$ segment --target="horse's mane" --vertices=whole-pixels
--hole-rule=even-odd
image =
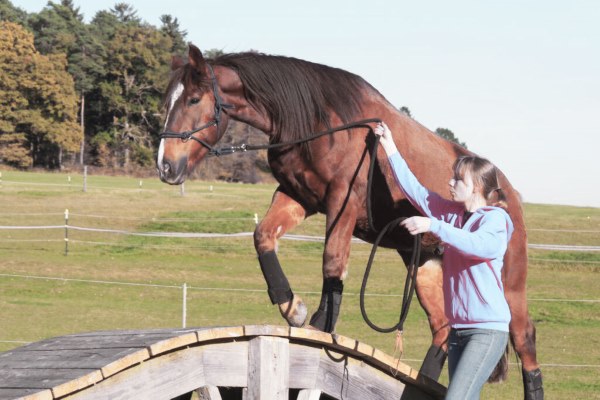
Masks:
[[[305,138],[316,132],[330,127],[330,118],[336,114],[345,124],[357,118],[361,110],[363,89],[372,87],[360,77],[343,70],[290,57],[266,55],[254,52],[223,54],[212,60],[212,64],[230,68],[237,72],[244,86],[246,100],[256,108],[265,110],[273,123],[272,142],[286,142]]]

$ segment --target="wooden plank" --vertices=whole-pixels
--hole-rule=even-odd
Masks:
[[[72,368],[93,369],[103,369],[113,363],[118,363],[122,365],[122,369],[148,358],[149,354],[146,349],[132,348],[124,349],[101,349],[79,350],[51,350],[15,351],[8,357],[0,357],[0,369],[27,368],[48,369],[55,368],[74,369]],[[123,364],[128,361],[129,363]]]
[[[218,387],[208,385],[210,386],[205,386],[196,390],[196,392],[200,400],[222,400],[221,394],[220,393]]]
[[[98,336],[65,336],[39,342],[33,344],[27,347],[27,350],[77,350],[109,348],[116,348],[147,347],[162,340],[173,338],[175,335],[168,333],[163,333],[159,334],[138,334],[111,336],[104,335]]]
[[[276,337],[268,337],[260,336],[250,340],[248,350],[248,400],[288,400],[289,394],[289,343],[287,339]]]
[[[399,360],[388,355],[379,350],[375,349],[373,358],[368,358],[367,361],[380,368],[388,372],[388,374],[402,380],[410,385],[428,393],[437,398],[444,398],[446,393],[446,389],[443,385],[432,379],[424,375],[419,374],[418,371],[403,363]]]
[[[244,336],[244,330],[243,326],[237,326],[235,327],[209,328],[202,329],[196,331],[197,336],[200,343],[216,340],[227,339],[231,339],[240,337]]]
[[[50,390],[28,389],[10,389],[0,388],[0,399],[30,400],[52,400],[53,398],[52,394]]]
[[[399,399],[404,391],[404,384],[381,371],[351,357],[346,357],[341,360],[331,358],[324,352],[319,366],[320,370],[318,376],[317,388],[328,395],[335,398],[369,400],[376,400]],[[414,399],[428,399],[427,395],[424,397],[417,397]]]
[[[161,340],[155,343],[150,345],[149,349],[150,353],[153,357],[159,354],[167,352],[176,349],[184,347],[188,345],[193,344],[198,342],[197,334],[195,332],[191,332],[180,336],[172,337],[167,339]]]
[[[149,350],[145,349],[142,349],[135,352],[129,353],[126,355],[121,357],[116,360],[105,365],[101,370],[103,377],[107,378],[115,374],[132,366],[140,363],[150,358]]]
[[[74,379],[70,379],[63,383],[59,384],[55,386],[51,389],[54,397],[57,398],[74,392],[92,385],[102,380],[103,378],[100,370],[96,370],[85,374]],[[65,377],[64,373],[62,376]]]
[[[322,351],[322,347],[315,344],[300,344],[290,343],[289,347],[290,359],[289,388],[302,389],[306,388],[311,389],[316,388],[317,376],[319,369],[319,364]]]
[[[290,327],[267,325],[244,325],[244,336],[266,336],[289,337],[290,335]]]
[[[202,361],[205,373],[205,385],[232,387],[246,387],[248,384],[248,341],[241,342],[215,343],[203,346]]]
[[[205,350],[201,347],[192,347],[166,354],[151,359],[114,375],[83,391],[76,393],[69,397],[70,400],[99,400],[154,399],[171,399],[186,394],[206,385],[202,360],[202,354]]]
[[[311,342],[326,344],[332,344],[333,340],[331,334],[311,329],[300,328],[290,327],[290,338]]]
[[[297,400],[319,400],[322,392],[320,390],[314,389],[304,389],[299,391],[297,398]]]
[[[404,378],[413,383],[418,383],[418,372],[411,367],[405,364],[400,360],[396,358],[392,357],[385,353],[381,351],[376,349],[373,354],[373,356],[370,360],[389,371],[393,375],[402,375]]]
[[[55,396],[54,389],[58,388],[58,393],[64,393],[65,390],[78,390],[91,385],[103,379],[99,369],[60,369],[62,368],[48,369],[25,368],[23,369],[6,369],[0,370],[0,388],[13,388],[36,389],[40,390],[45,389],[52,389]]]
[[[198,330],[200,328],[194,327],[188,328],[165,328],[151,329],[129,330],[114,330],[98,331],[78,333],[62,336],[63,337],[86,337],[107,336],[114,337],[126,335],[143,335],[150,336],[155,335],[166,336],[164,335],[178,336]]]

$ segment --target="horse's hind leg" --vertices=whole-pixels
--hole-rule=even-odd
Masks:
[[[511,313],[510,334],[513,345],[522,363],[522,375],[525,395],[524,396],[525,400],[542,400],[544,396],[541,371],[537,362],[536,353],[536,331],[528,312],[525,290],[519,292],[505,292]]]
[[[276,254],[277,240],[288,231],[296,226],[308,216],[304,207],[283,192],[278,188],[274,194],[270,208],[254,232],[254,242],[262,272],[267,283],[269,296],[273,304],[278,304],[281,314],[291,326],[300,327],[304,325],[307,315],[307,310],[301,298],[292,292],[290,285],[280,265]]]
[[[416,284],[416,291],[419,301],[427,316],[432,334],[432,343],[425,357],[422,365],[419,372],[437,381],[440,375],[447,356],[447,341],[450,330],[444,309],[444,301],[442,285],[442,276],[441,259],[437,256],[422,254],[421,259],[426,261],[418,268]],[[406,265],[410,262],[411,252],[400,252],[401,255]]]
[[[522,363],[522,376],[524,388],[524,400],[542,400],[544,396],[542,374],[537,360],[536,347],[536,332],[535,327],[529,315],[527,301],[526,286],[527,256],[526,239],[519,242],[515,240],[510,245],[505,257],[505,266],[503,270],[503,276],[505,295],[511,314],[511,321],[509,327],[512,344]]]

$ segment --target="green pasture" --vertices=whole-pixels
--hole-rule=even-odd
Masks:
[[[248,324],[284,324],[276,308],[271,305],[254,251],[252,237],[206,239],[132,236],[124,233],[88,231],[69,229],[68,255],[65,255],[64,228],[50,229],[0,229],[0,352],[49,337],[84,331],[176,327],[182,326],[182,284],[187,284],[187,326],[222,326]],[[68,174],[2,171],[0,186],[0,226],[59,226],[65,223],[64,209],[69,209],[69,226],[117,230],[125,232],[202,232],[225,233],[250,232],[255,228],[254,215],[262,216],[267,211],[275,184],[250,185],[218,182],[186,182],[183,197],[179,188],[162,184],[155,178],[87,176],[87,192],[82,192],[83,180],[82,174]],[[530,312],[537,325],[538,357],[542,363],[547,399],[600,399],[600,252],[529,250],[528,293]],[[600,246],[600,209],[593,208],[524,204],[530,243]],[[394,353],[394,334],[380,334],[371,330],[361,319],[358,294],[371,247],[364,244],[353,244],[349,273],[337,332],[372,345],[390,354]],[[405,273],[404,267],[395,252],[379,250],[369,284],[367,306],[371,318],[381,326],[397,322]],[[311,313],[318,304],[321,287],[321,243],[281,240],[279,244],[280,259],[294,290],[306,300]],[[425,314],[415,300],[405,328],[405,363],[417,368],[429,345],[430,335]],[[508,382],[497,385],[486,385],[482,399],[522,399],[520,369],[513,352]],[[324,216],[318,215],[310,218],[291,233],[323,236]],[[441,381],[448,383],[445,372]]]

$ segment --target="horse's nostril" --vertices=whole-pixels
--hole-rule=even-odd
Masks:
[[[168,174],[171,170],[171,166],[168,162],[164,162],[163,165],[163,173]]]

